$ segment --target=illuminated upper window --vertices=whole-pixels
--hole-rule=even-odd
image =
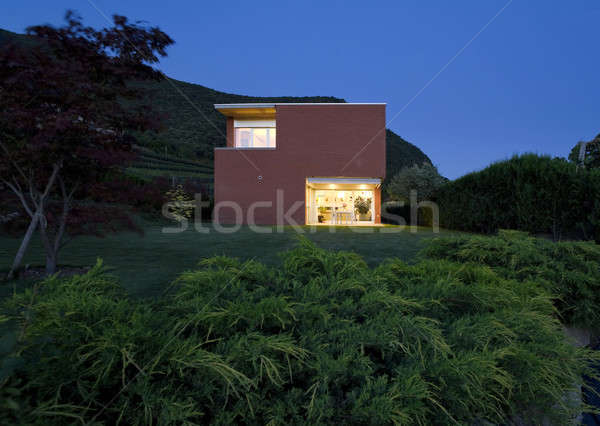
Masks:
[[[275,120],[248,121],[244,120],[235,120],[234,123],[235,136],[234,134],[235,147],[254,148],[272,148],[276,147],[276,131]]]

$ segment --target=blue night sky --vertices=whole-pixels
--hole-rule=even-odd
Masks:
[[[536,1],[515,0],[428,86],[407,106],[408,102],[506,5],[507,0],[463,1],[271,1],[133,1],[93,0],[93,4],[108,15],[118,13],[159,26],[177,42],[159,67],[171,77],[231,93],[261,96],[285,96],[332,95],[353,102],[387,102],[388,127],[423,150],[447,177],[454,178],[520,152],[534,152],[566,157],[576,141],[592,139],[600,130],[600,0]],[[65,9],[72,8],[79,12],[87,24],[104,27],[107,23],[89,1],[3,1],[0,27],[17,32],[32,24],[61,24]]]

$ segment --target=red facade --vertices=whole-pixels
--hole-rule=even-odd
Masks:
[[[274,104],[277,136],[275,148],[234,148],[234,117],[227,117],[227,147],[215,149],[215,170],[214,183],[215,205],[215,220],[221,223],[248,223],[248,217],[253,215],[255,224],[306,224],[306,178],[316,177],[329,178],[385,178],[385,104]],[[375,208],[374,223],[380,223],[380,187],[374,189]]]

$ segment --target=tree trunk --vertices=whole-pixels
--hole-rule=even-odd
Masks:
[[[77,185],[73,188],[71,192],[67,193],[63,180],[59,177],[58,179],[63,197],[63,210],[56,227],[53,241],[51,238],[47,222],[42,222],[40,228],[40,234],[45,248],[46,256],[46,274],[50,275],[56,273],[57,266],[58,254],[61,249],[71,202],[74,193]]]
[[[47,253],[46,256],[46,262],[45,271],[47,275],[51,275],[55,273],[56,273],[57,261],[57,253]]]
[[[22,190],[17,178],[13,176],[12,182],[5,179],[1,179],[18,197],[22,203],[23,207],[31,218],[31,222],[19,248],[7,277],[9,280],[13,277],[21,262],[35,230],[42,220],[45,222],[44,210],[47,198],[52,188],[62,166],[62,161],[53,164],[53,171],[47,182],[43,194],[36,190],[35,183],[30,175],[29,179],[16,162],[14,165],[26,182],[30,198],[30,203],[26,199],[26,192]],[[0,146],[7,154],[8,152],[1,142]]]
[[[36,211],[32,219],[24,236],[20,246],[17,252],[10,270],[7,276],[8,281],[9,280],[13,279],[16,271],[19,267],[29,245],[31,239],[38,225],[40,216],[39,212]]]
[[[55,250],[55,244],[53,244],[50,237],[47,223],[41,223],[39,231],[40,231],[40,236],[44,246],[46,257],[45,273],[48,275],[54,274],[56,272],[57,260],[57,250]]]

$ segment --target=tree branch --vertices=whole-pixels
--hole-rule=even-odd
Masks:
[[[37,205],[39,201],[40,197],[39,191],[37,189],[34,183],[34,180],[33,173],[30,169],[30,175],[27,181],[29,192],[30,197],[35,206],[36,205]]]
[[[41,195],[42,199],[45,199],[50,191],[58,175],[59,170],[62,166],[62,160],[58,162],[53,164],[53,171],[51,176],[47,184],[43,194]]]
[[[70,207],[70,203],[73,195],[77,187],[77,183],[68,195],[66,189],[66,187],[63,178],[59,176],[58,179],[61,190],[63,197],[63,210],[60,219],[59,226],[55,235],[54,244],[54,253],[57,253],[61,246],[61,241],[63,237],[66,225],[67,218]]]
[[[4,179],[2,179],[3,183],[6,185],[17,195],[21,202],[28,215],[29,215],[32,219],[34,214],[33,212],[29,206],[19,185],[18,187],[17,187],[8,181]]]
[[[6,156],[15,168],[24,179],[27,180],[27,178],[25,174],[21,168],[16,161],[11,158],[10,153],[10,152],[3,142],[0,142],[0,146],[4,151],[6,155]]]

